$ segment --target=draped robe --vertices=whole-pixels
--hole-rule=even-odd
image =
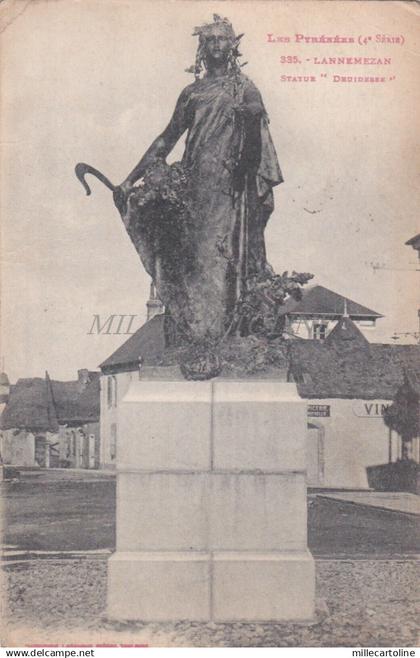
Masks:
[[[188,173],[188,191],[192,221],[181,240],[188,241],[190,258],[177,257],[175,242],[154,252],[151,266],[140,253],[147,269],[152,276],[159,296],[182,333],[191,341],[218,341],[229,327],[243,282],[247,277],[264,276],[267,267],[264,237],[264,228],[274,207],[272,187],[283,181],[268,126],[268,118],[259,92],[251,80],[242,74],[228,73],[217,77],[205,76],[185,88],[180,95],[172,119],[180,135],[187,130],[185,148],[182,163]],[[245,113],[241,115],[234,109],[240,106],[245,107]]]

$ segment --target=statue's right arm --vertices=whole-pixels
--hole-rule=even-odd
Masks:
[[[185,109],[188,98],[187,96],[188,92],[185,88],[178,100],[173,114],[169,123],[163,132],[156,138],[138,163],[120,187],[124,190],[128,190],[142,177],[149,166],[158,158],[166,158],[187,128],[187,122]]]

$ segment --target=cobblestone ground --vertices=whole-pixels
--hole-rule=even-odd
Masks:
[[[155,646],[243,647],[348,646],[371,646],[404,647],[417,645],[419,609],[418,602],[419,563],[414,560],[317,560],[317,620],[312,624],[208,623],[111,623],[104,618],[106,591],[106,560],[84,558],[68,560],[41,559],[6,565],[3,572],[7,598],[2,643],[17,646],[24,644],[43,643],[141,644]]]

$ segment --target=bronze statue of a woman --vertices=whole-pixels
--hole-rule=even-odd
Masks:
[[[228,19],[215,15],[213,22],[196,28],[194,33],[199,39],[195,65],[189,71],[195,73],[195,81],[181,92],[169,124],[155,140],[123,183],[116,188],[99,172],[88,165],[78,164],[75,171],[89,194],[84,175],[92,172],[114,191],[114,199],[129,234],[147,271],[153,279],[158,294],[175,323],[178,333],[194,344],[215,344],[228,332],[234,322],[238,305],[249,287],[249,282],[263,282],[274,275],[266,260],[264,229],[274,206],[272,188],[283,181],[268,126],[268,118],[260,93],[252,81],[240,71],[238,46],[242,35],[236,36]],[[187,135],[182,162],[169,166],[164,160],[185,131]]]

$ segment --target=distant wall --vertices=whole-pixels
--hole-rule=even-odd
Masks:
[[[100,459],[100,468],[115,468],[116,458],[116,447],[118,435],[118,409],[122,399],[127,391],[133,378],[138,378],[138,371],[133,372],[125,372],[112,375],[101,375],[101,381],[100,404],[100,434],[101,438]]]
[[[342,488],[368,488],[366,467],[387,462],[389,457],[389,433],[382,416],[383,407],[392,402],[385,400],[307,399],[308,406],[307,465],[309,485]],[[121,401],[127,391],[131,381],[138,378],[138,372],[130,372],[101,377],[101,410],[100,427],[101,443],[100,466],[104,468],[115,468],[117,439],[119,429],[118,412]],[[398,439],[395,435],[392,446],[392,458],[397,459]],[[315,415],[324,413],[328,407],[329,416]],[[115,378],[110,382],[109,377]]]
[[[325,338],[332,331],[337,324],[339,320],[330,320],[326,321],[321,318],[317,319],[311,318],[307,318],[303,319],[290,319],[287,324],[286,329],[300,338],[309,339],[315,338],[313,328],[315,324],[321,324],[325,325]],[[372,335],[375,331],[376,327],[375,323],[365,323],[358,321],[354,321],[356,325],[368,340],[372,340]]]
[[[35,438],[33,434],[24,430],[11,430],[4,430],[0,433],[1,455],[4,464],[16,466],[32,467],[37,465],[35,461]]]
[[[383,408],[392,402],[383,400],[323,399],[309,399],[308,404],[308,421],[307,452],[309,484],[315,486],[318,473],[318,486],[345,488],[368,488],[366,468],[373,465],[387,463],[389,456],[389,432],[383,420],[382,414]],[[392,447],[392,458],[397,459],[398,437],[394,436]],[[324,414],[330,412],[330,417],[312,414]]]
[[[98,468],[100,464],[100,422],[93,422],[74,427],[60,426],[59,433],[59,458],[56,466],[75,468]]]

